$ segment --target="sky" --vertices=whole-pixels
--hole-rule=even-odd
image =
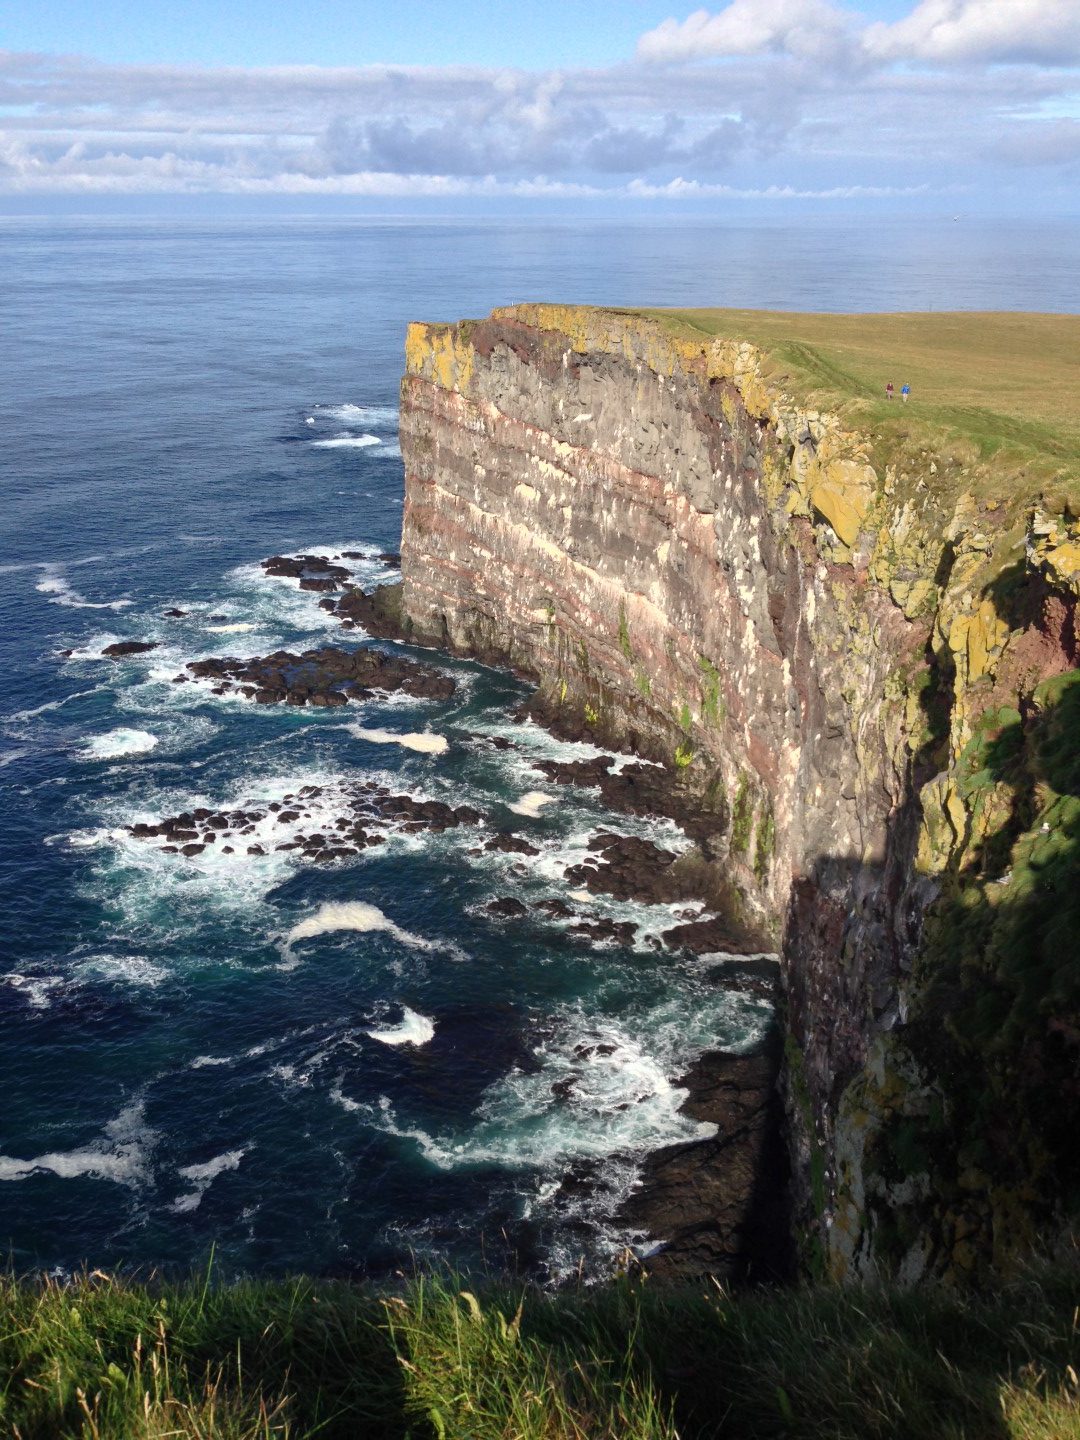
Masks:
[[[0,203],[30,210],[56,202],[212,197],[309,207],[313,204],[562,206],[650,213],[837,210],[1073,215],[1080,213],[1080,0],[867,0],[859,9],[838,0],[737,0],[697,9],[663,0],[382,0],[312,0],[284,7],[278,0],[9,0],[0,14]]]

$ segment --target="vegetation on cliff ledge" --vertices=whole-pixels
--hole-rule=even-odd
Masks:
[[[936,1289],[912,1292],[811,1289],[731,1297],[711,1286],[669,1292],[626,1278],[602,1289],[551,1295],[519,1284],[469,1289],[461,1280],[414,1280],[395,1293],[335,1281],[120,1282],[97,1272],[69,1283],[0,1280],[0,1432],[17,1440],[164,1440],[165,1436],[209,1440],[591,1440],[702,1440],[706,1437],[786,1437],[803,1440],[1064,1440],[1080,1438],[1080,1330],[1077,1325],[1080,1267],[1069,1265],[1023,1279],[995,1295],[961,1297]]]

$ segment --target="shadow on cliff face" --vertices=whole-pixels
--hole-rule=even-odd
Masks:
[[[691,1092],[682,1113],[717,1126],[715,1138],[667,1147],[646,1158],[640,1187],[623,1208],[620,1218],[665,1240],[661,1248],[644,1260],[643,1268],[653,1282],[665,1285],[709,1278],[736,1286],[789,1281],[795,1273],[789,1207],[789,1168],[777,1082],[784,1045],[779,1022],[774,1021],[762,1041],[751,1050],[737,1054],[714,1052],[704,1054],[678,1083]],[[776,989],[775,962],[766,961],[759,966],[772,994]]]
[[[982,709],[963,755],[955,764],[949,746],[956,675],[951,648],[927,636],[921,705],[923,742],[912,758],[906,799],[891,816],[885,858],[876,866],[824,854],[792,888],[787,930],[788,1006],[795,1046],[786,1072],[789,1111],[797,1116],[800,1224],[810,1236],[805,1259],[824,1264],[819,1221],[829,1211],[834,1122],[843,1103],[849,1111],[846,1145],[863,1146],[855,1191],[844,1193],[872,1237],[872,1256],[882,1273],[933,1273],[958,1279],[1008,1267],[1058,1237],[1080,1211],[1080,825],[1080,613],[1076,600],[1023,560],[998,575],[984,591],[1010,635],[993,671],[968,687],[967,702]],[[945,868],[921,874],[914,863],[925,823],[931,851]],[[939,801],[924,814],[919,792],[933,781]],[[937,580],[947,584],[952,554],[944,556]]]
[[[1022,711],[1006,705],[986,710],[957,767],[956,782],[970,820],[966,848],[941,877],[941,895],[926,915],[923,940],[914,976],[912,1014],[900,1035],[929,1083],[927,1105],[888,1117],[875,1142],[871,1163],[897,1197],[912,1177],[927,1176],[925,1198],[878,1206],[875,1229],[882,1260],[899,1260],[921,1231],[931,1236],[936,1253],[931,1267],[955,1277],[980,1272],[987,1263],[1008,1269],[1021,1255],[1051,1243],[1080,1211],[1080,876],[1080,670],[1052,674],[1021,697]]]

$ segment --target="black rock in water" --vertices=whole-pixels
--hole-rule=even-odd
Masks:
[[[132,641],[114,642],[102,650],[102,655],[111,658],[120,658],[130,655],[147,652],[157,648],[157,642]]]
[[[443,701],[454,695],[456,681],[426,665],[369,648],[343,650],[330,646],[298,653],[281,650],[267,656],[245,659],[214,657],[188,663],[187,668],[194,677],[219,681],[225,690],[240,691],[262,704],[286,703],[294,706],[337,707],[347,704],[350,699],[364,699],[371,690],[400,691],[413,697]]]

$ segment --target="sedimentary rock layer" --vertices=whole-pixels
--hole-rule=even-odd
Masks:
[[[782,939],[789,1033],[787,1099],[806,1257],[840,1276],[879,1269],[954,1277],[1009,1257],[1066,1224],[1077,1165],[1045,1098],[1064,1093],[1073,1120],[1078,1114],[1076,964],[1027,909],[1040,845],[1053,838],[1040,873],[1045,905],[1074,905],[1080,769],[1061,731],[1075,714],[1080,541],[1066,504],[1040,509],[1030,494],[996,497],[983,466],[945,466],[918,444],[884,459],[870,437],[790,396],[765,356],[739,340],[713,340],[634,313],[520,305],[474,323],[410,326],[400,422],[407,490],[402,550],[403,616],[417,638],[518,667],[536,679],[543,706],[565,729],[637,748],[698,797],[704,852],[738,883],[748,915]],[[1002,957],[1013,930],[1026,936],[1023,964]]]

